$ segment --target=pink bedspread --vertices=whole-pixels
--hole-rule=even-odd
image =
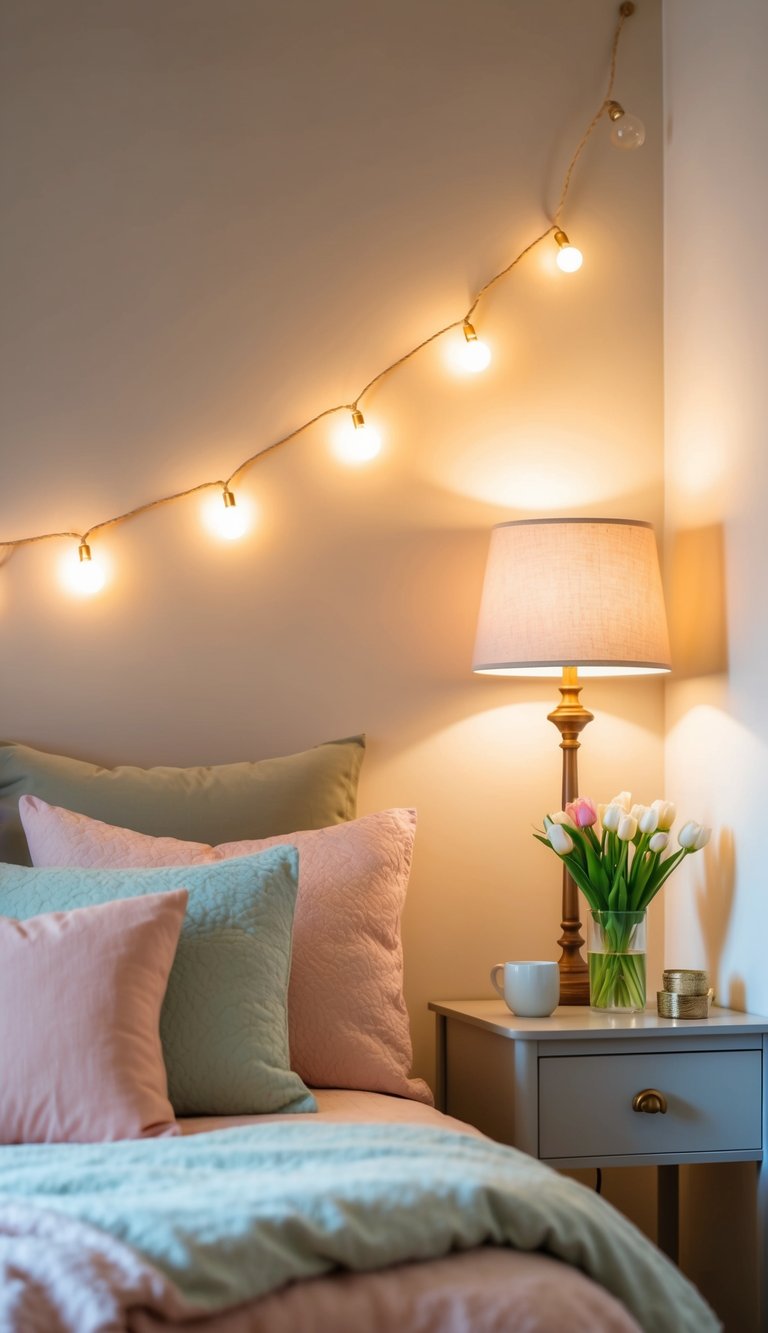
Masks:
[[[12,1204],[0,1213],[0,1330],[4,1333],[159,1333],[172,1327],[175,1333],[502,1333],[563,1333],[638,1333],[638,1326],[615,1299],[582,1274],[547,1256],[490,1247],[368,1274],[339,1273],[298,1283],[223,1315],[196,1319],[171,1282],[133,1251],[109,1235],[58,1214]],[[471,1133],[477,1132],[422,1104],[377,1094],[320,1090],[318,1118],[339,1122],[375,1121],[442,1124]],[[182,1129],[189,1134],[237,1124],[297,1117],[270,1116],[186,1120]]]

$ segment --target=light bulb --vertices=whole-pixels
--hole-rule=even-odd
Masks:
[[[571,244],[566,233],[559,229],[554,232],[554,238],[558,246],[558,251],[556,262],[561,271],[568,273],[575,272],[582,266],[583,260],[582,252],[576,247]]]
[[[224,487],[223,494],[223,508],[219,511],[216,525],[219,535],[228,540],[235,540],[243,536],[247,529],[247,516],[243,509],[237,506],[234,494],[228,487]]]
[[[491,352],[487,344],[478,339],[474,326],[466,319],[463,324],[464,342],[461,347],[458,357],[462,369],[470,373],[479,373],[487,367],[491,359]]]
[[[84,540],[79,543],[76,553],[69,553],[62,562],[61,577],[69,591],[78,596],[87,597],[97,593],[105,586],[106,578],[104,570],[99,562],[93,560],[90,545]]]
[[[220,482],[222,489],[219,495],[210,493],[202,500],[200,515],[202,522],[212,536],[220,541],[234,541],[244,536],[251,528],[255,521],[253,506],[248,496],[237,501],[233,492],[226,483]]]
[[[381,439],[377,430],[366,423],[361,411],[356,408],[352,410],[350,422],[341,434],[337,442],[337,452],[342,460],[350,464],[359,464],[369,461],[379,454],[381,447]]]
[[[608,114],[613,123],[610,136],[613,145],[624,150],[633,150],[642,146],[645,140],[646,133],[644,124],[639,117],[625,112],[623,107],[616,101],[609,103]]]

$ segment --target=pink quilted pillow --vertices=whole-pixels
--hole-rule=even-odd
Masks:
[[[159,1015],[187,904],[186,889],[29,918],[25,922],[0,916],[0,1143],[90,1142],[179,1133],[168,1095],[159,1031]]]
[[[292,965],[288,1001],[291,1066],[309,1086],[361,1089],[389,1093],[431,1103],[431,1091],[422,1080],[408,1078],[413,1053],[404,998],[400,919],[410,871],[416,818],[414,810],[393,809],[327,828],[215,846],[141,834],[50,805],[35,796],[22,796],[18,804],[34,865],[118,868],[199,864],[258,852],[272,846],[290,844],[299,849],[299,890],[294,920]]]

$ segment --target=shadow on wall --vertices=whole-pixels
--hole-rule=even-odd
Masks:
[[[739,1010],[746,1010],[746,994],[744,980],[736,975],[729,978],[727,994],[725,990],[725,980],[720,977],[721,959],[731,916],[735,891],[735,857],[733,833],[729,828],[720,831],[716,847],[710,846],[705,853],[704,875],[696,890],[696,908],[700,922],[701,934],[705,945],[710,983],[715,991],[715,1003]]]
[[[676,679],[687,679],[726,674],[728,667],[725,580],[724,538],[721,524],[701,528],[676,532],[668,545],[666,563],[672,659]]]

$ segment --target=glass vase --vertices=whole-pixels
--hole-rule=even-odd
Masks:
[[[630,912],[593,911],[588,919],[588,955],[590,1006],[597,1010],[629,1013],[644,1010],[646,1001],[646,911]]]

